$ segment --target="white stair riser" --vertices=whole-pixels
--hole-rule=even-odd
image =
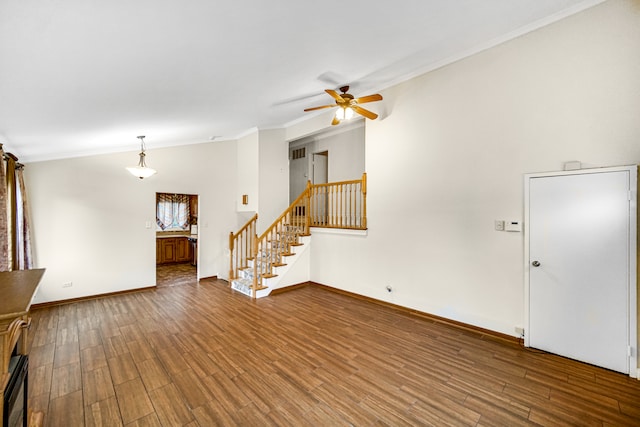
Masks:
[[[293,255],[284,257],[285,265],[271,268],[274,271],[269,271],[268,263],[263,260],[260,253],[255,260],[248,260],[248,268],[238,270],[239,278],[232,281],[231,288],[246,295],[252,297],[252,291],[254,271],[254,266],[258,265],[259,277],[270,272],[276,276],[268,278],[263,278],[262,284],[265,288],[256,291],[256,298],[260,298],[268,296],[273,289],[276,288],[278,283],[286,272],[290,268],[290,264],[295,263],[295,254],[305,250],[305,246],[310,240],[309,236],[296,238],[302,245],[294,246],[290,246],[289,249]],[[271,253],[272,263],[278,262],[277,253]],[[268,257],[265,250],[264,257]]]

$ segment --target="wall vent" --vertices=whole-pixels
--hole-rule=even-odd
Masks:
[[[301,147],[303,148],[293,149],[292,152],[292,160],[304,158],[306,157],[306,147]]]

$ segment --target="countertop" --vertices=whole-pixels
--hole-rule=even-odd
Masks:
[[[197,235],[194,235],[186,233],[169,232],[167,233],[161,233],[163,234],[157,233],[155,238],[159,239],[170,238],[179,238],[183,237],[197,240]]]
[[[36,291],[41,278],[44,273],[45,269],[34,269],[32,270],[20,270],[0,273],[0,289],[2,292],[2,301],[0,304],[0,322],[25,315],[29,311],[33,297]]]

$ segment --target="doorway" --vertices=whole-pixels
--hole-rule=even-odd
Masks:
[[[156,287],[163,287],[190,284],[197,284],[198,274],[198,195],[167,193],[156,193]]]
[[[308,158],[307,153],[309,148],[309,144],[301,146],[292,146],[289,150],[289,157],[290,161],[289,166],[289,184],[290,188],[289,203],[292,203],[306,188],[308,177]]]
[[[525,312],[526,322],[525,345],[595,365],[636,376],[637,372],[636,233],[636,210],[637,166],[541,174],[533,174],[525,176]]]
[[[329,151],[322,151],[324,152],[313,153],[313,178],[312,183],[317,185],[318,184],[326,184],[328,181],[328,163]]]

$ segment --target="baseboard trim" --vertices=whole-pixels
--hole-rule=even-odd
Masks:
[[[63,300],[60,300],[42,303],[36,303],[31,306],[31,310],[34,310],[75,303],[85,301],[105,298],[125,294],[143,292],[157,289],[157,286],[148,286],[150,287],[139,288],[94,295]]]
[[[313,283],[309,282],[303,282],[301,283],[295,284],[272,290],[270,294],[271,295],[275,295],[284,293],[305,287]]]
[[[319,283],[311,281],[308,284],[322,288],[326,290],[379,305],[397,310],[407,314],[458,328],[479,334],[482,338],[486,337],[500,340],[519,345],[522,345],[523,340],[520,338],[461,322],[406,307],[358,294]]]
[[[276,289],[271,292],[271,295],[276,295],[296,290],[311,285],[336,293],[396,310],[413,316],[456,327],[464,330],[473,332],[485,337],[497,339],[521,345],[523,340],[520,338],[461,322],[395,304],[326,285],[316,282],[308,281]],[[89,296],[34,304],[30,307],[34,310],[92,300],[126,294],[156,290],[156,286],[139,288]],[[227,281],[224,279],[220,279],[216,276],[209,277],[199,279],[201,280],[214,280]],[[640,369],[637,377],[640,379]]]

